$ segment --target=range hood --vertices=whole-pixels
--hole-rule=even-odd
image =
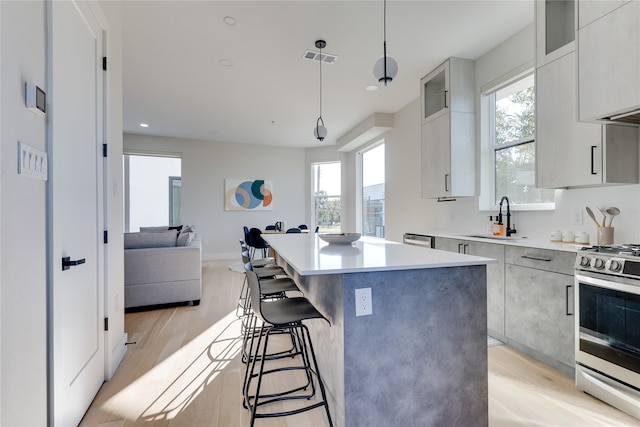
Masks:
[[[602,119],[610,122],[619,123],[631,124],[640,125],[640,109],[631,111],[620,114],[613,115],[609,117],[603,117]]]

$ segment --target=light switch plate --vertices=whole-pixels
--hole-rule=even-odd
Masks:
[[[18,174],[29,177],[46,181],[48,176],[48,160],[47,153],[43,151],[22,142],[18,141]]]

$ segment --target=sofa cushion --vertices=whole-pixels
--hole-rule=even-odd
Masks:
[[[127,249],[154,248],[152,247],[175,247],[177,243],[177,230],[170,230],[163,232],[149,232],[125,233],[124,238],[124,248]]]
[[[146,227],[139,227],[139,231],[142,232],[164,232],[170,230],[169,226],[148,226]]]

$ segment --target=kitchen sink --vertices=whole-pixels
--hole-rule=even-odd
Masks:
[[[524,237],[506,236],[497,236],[486,234],[476,234],[472,235],[466,235],[462,237],[475,238],[484,239],[503,240],[517,240],[524,239]]]

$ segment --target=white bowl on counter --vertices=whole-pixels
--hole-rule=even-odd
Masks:
[[[330,244],[350,244],[360,239],[361,235],[360,233],[322,233],[324,234],[319,234],[319,238],[324,241]]]

